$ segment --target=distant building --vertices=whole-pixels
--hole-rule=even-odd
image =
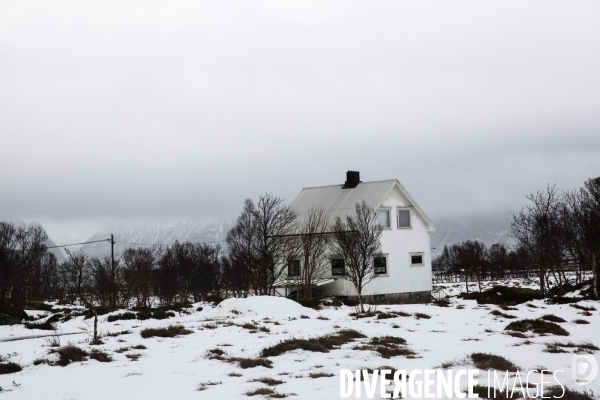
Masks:
[[[363,295],[377,300],[390,299],[406,303],[430,302],[432,286],[431,247],[430,234],[436,231],[436,227],[397,179],[367,182],[361,182],[357,171],[348,171],[345,184],[304,188],[290,205],[299,215],[300,221],[314,207],[322,207],[329,215],[332,222],[337,216],[345,221],[346,216],[355,214],[355,204],[364,201],[377,213],[379,222],[383,229],[381,240],[383,257],[374,260],[376,277],[363,288]],[[343,278],[343,267],[338,263],[342,260],[330,259],[331,266],[321,278],[318,289],[326,295],[355,296],[354,286]]]

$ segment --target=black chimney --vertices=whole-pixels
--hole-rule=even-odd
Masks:
[[[350,188],[354,188],[361,182],[360,179],[360,175],[359,171],[347,171],[346,176],[346,181],[343,187],[345,189]]]

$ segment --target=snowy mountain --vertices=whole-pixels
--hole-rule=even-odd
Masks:
[[[107,223],[87,241],[107,240],[102,242],[83,245],[81,249],[90,256],[102,257],[110,254],[110,245],[108,240],[113,233],[115,239],[115,253],[118,254],[126,248],[158,244],[169,245],[178,240],[198,243],[203,242],[214,242],[224,240],[233,223],[213,220],[175,219],[152,219],[132,221]],[[502,243],[508,245],[515,245],[515,240],[510,236],[510,228],[511,216],[508,212],[462,217],[440,217],[432,220],[439,230],[433,234],[431,240],[434,258],[440,254],[445,245],[450,245],[468,240],[478,240],[489,246],[494,243]],[[225,242],[220,242],[221,247],[225,247]]]
[[[214,220],[174,219],[146,219],[141,220],[122,222],[107,223],[87,241],[107,240],[103,242],[82,245],[81,249],[90,256],[99,257],[110,255],[110,235],[113,234],[115,239],[115,253],[118,254],[127,248],[157,244],[168,245],[173,244],[177,239],[181,242],[187,241],[198,243],[223,241],[232,223]],[[224,242],[218,243],[224,248]]]
[[[505,213],[494,213],[483,215],[476,215],[461,217],[455,217],[447,218],[442,217],[432,220],[438,229],[431,237],[432,247],[436,249],[431,251],[434,257],[438,255],[442,252],[445,245],[447,246],[468,240],[476,240],[485,243],[488,247],[494,243],[500,243],[511,246],[516,244],[515,238],[510,237],[510,224],[512,220],[511,214],[507,212]]]

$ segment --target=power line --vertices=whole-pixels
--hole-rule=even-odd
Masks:
[[[79,245],[93,243],[103,242],[110,241],[110,239],[104,239],[102,240],[92,241],[80,243],[72,244],[60,245],[47,247],[48,249],[52,248],[56,248],[63,247]]]
[[[136,245],[143,246],[163,245],[169,245],[171,244],[165,243],[154,243],[146,244],[127,242],[115,241],[115,243],[122,244]],[[208,244],[224,242],[227,240],[216,240],[218,241],[202,242],[194,242],[194,244]]]

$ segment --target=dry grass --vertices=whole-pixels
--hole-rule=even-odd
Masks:
[[[76,346],[71,345],[63,347],[57,349],[53,349],[48,352],[51,354],[59,354],[59,359],[55,364],[61,366],[66,366],[73,362],[87,361],[89,354],[88,352]]]
[[[540,318],[546,321],[559,323],[563,323],[567,321],[562,318],[552,314],[547,314],[540,317]]]
[[[267,388],[260,388],[244,393],[248,396],[262,395],[271,397],[273,395],[277,393],[273,389]]]
[[[553,347],[576,348],[576,351],[583,350],[592,351],[596,351],[600,349],[591,342],[589,341],[585,342],[575,343],[570,341],[568,342],[563,342],[555,341],[553,342],[546,343],[546,346]]]
[[[19,372],[23,369],[22,368],[19,364],[12,362],[2,362],[4,363],[0,363],[0,374],[7,374]]]
[[[412,314],[418,319],[430,319],[431,317],[430,315],[423,313],[419,312]]]
[[[504,371],[517,372],[519,368],[515,364],[501,356],[493,354],[487,353],[483,353],[475,352],[477,353],[472,353],[470,357],[474,364],[476,368],[486,370],[494,369],[495,370]]]
[[[187,329],[180,325],[171,325],[165,328],[147,328],[141,331],[142,338],[160,337],[165,338],[170,338],[175,337],[181,335],[187,335],[193,333],[193,331]]]
[[[572,321],[572,323],[579,324],[589,324],[590,322],[586,320],[580,319],[576,319]]]
[[[272,361],[265,358],[253,358],[255,359],[247,358],[233,358],[232,361],[238,362],[239,367],[243,369],[253,368],[260,366],[267,368],[272,368]]]
[[[591,306],[587,307],[582,305],[576,304],[570,304],[571,307],[581,310],[588,311],[594,311],[597,309],[593,306]]]
[[[276,386],[285,383],[284,381],[268,377],[259,377],[261,378],[257,378],[247,381],[250,382],[259,382],[265,384],[269,386]]]
[[[112,356],[109,354],[105,352],[95,349],[93,350],[92,350],[90,354],[90,358],[100,362],[112,362],[113,360]]]
[[[572,390],[568,388],[563,388],[560,386],[554,386],[547,389],[545,393],[545,398],[561,398],[561,400],[594,400],[593,393],[589,393],[586,391],[580,392]],[[565,394],[563,396],[563,389]]]
[[[237,372],[232,372],[228,374],[228,376],[233,377],[242,377],[243,375]]]
[[[520,332],[512,331],[507,331],[509,332],[505,332],[505,334],[514,337],[524,339],[528,338],[528,336]]]
[[[309,377],[311,378],[315,378],[330,377],[334,376],[334,374],[332,373],[318,372],[316,373],[309,373]]]
[[[353,348],[356,350],[367,350],[374,351],[380,354],[381,357],[386,358],[390,358],[396,356],[413,356],[416,354],[406,346],[407,342],[403,338],[390,336],[384,336],[382,337],[375,337],[367,344],[358,345]]]
[[[269,357],[278,356],[286,352],[296,350],[301,350],[326,353],[335,348],[337,348],[344,344],[351,342],[359,338],[365,338],[366,336],[354,330],[342,330],[333,334],[309,339],[290,339],[282,341],[273,346],[262,349],[261,354],[262,357]]]
[[[139,359],[142,355],[138,353],[134,353],[130,354],[126,354],[126,357],[132,361],[138,361]]]
[[[198,388],[195,390],[200,391],[207,390],[208,386],[212,386],[222,384],[222,381],[215,382],[211,381],[206,381],[208,382],[203,382],[199,384]]]
[[[539,319],[534,320],[532,319],[522,319],[524,320],[515,321],[506,326],[505,330],[521,332],[525,332],[530,331],[537,334],[550,334],[562,336],[568,336],[570,333],[555,323],[546,321]]]
[[[504,313],[498,310],[494,310],[489,313],[495,316],[502,317],[509,319],[516,319],[517,317],[517,316],[510,314]]]

